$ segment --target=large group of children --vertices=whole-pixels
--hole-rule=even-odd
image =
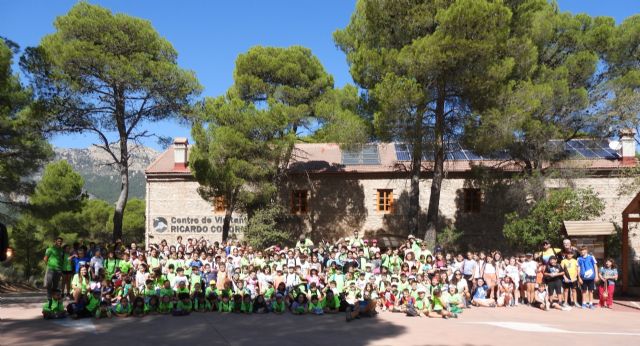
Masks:
[[[209,243],[203,239],[177,239],[177,243],[171,244],[164,240],[144,251],[133,244],[126,246],[120,242],[102,247],[92,243],[67,245],[60,238],[44,253],[48,272],[44,275],[49,296],[42,309],[43,318],[85,317],[104,318],[166,314],[181,316],[196,312],[238,313],[243,314],[283,313],[320,315],[343,312],[347,321],[364,316],[370,317],[382,312],[397,312],[412,316],[443,318],[458,317],[465,309],[473,307],[509,307],[525,304],[544,310],[554,309],[567,310],[573,305],[583,308],[595,308],[593,290],[599,291],[599,307],[611,308],[618,274],[613,260],[609,259],[600,267],[587,248],[576,249],[567,238],[561,248],[554,248],[545,240],[542,251],[504,258],[499,251],[458,254],[447,253],[437,245],[433,252],[412,235],[398,247],[381,248],[376,239],[362,239],[357,232],[352,237],[341,239],[334,243],[315,244],[303,235],[294,247],[272,247],[258,250],[239,241]]]

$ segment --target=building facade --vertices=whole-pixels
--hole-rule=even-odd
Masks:
[[[369,237],[404,236],[408,235],[407,220],[410,184],[408,166],[410,158],[402,145],[391,143],[368,144],[358,151],[350,152],[342,150],[336,143],[297,144],[289,171],[288,185],[281,191],[283,200],[289,201],[293,232],[305,232],[315,240],[333,240],[350,235],[355,229]],[[508,177],[524,169],[513,160],[481,157],[461,148],[450,150],[445,166],[446,175],[442,185],[440,204],[440,229],[461,229],[466,242],[473,248],[489,248],[504,241],[502,230],[506,213],[522,209],[532,200],[529,192]],[[146,217],[147,243],[155,243],[165,239],[172,243],[179,235],[185,239],[202,237],[211,241],[221,240],[224,203],[216,200],[207,202],[198,193],[198,184],[189,171],[188,162],[189,146],[185,138],[176,138],[173,146],[159,156],[147,169]],[[636,191],[622,192],[624,184],[630,182],[623,175],[624,170],[636,165],[634,137],[630,135],[621,139],[621,150],[609,149],[608,145],[591,140],[575,140],[567,143],[568,158],[554,165],[554,172],[561,172],[552,178],[545,179],[545,189],[568,187],[593,189],[605,203],[605,210],[599,221],[610,221],[620,225],[622,211],[635,195]],[[425,218],[430,195],[431,180],[429,160],[424,163],[424,175],[420,182],[421,217]],[[241,237],[247,222],[247,216],[239,213],[233,216],[230,235]],[[632,259],[640,262],[640,240],[637,229],[631,229],[629,237]],[[481,171],[491,172],[491,176],[504,175],[504,182],[494,178],[490,185],[478,178]]]

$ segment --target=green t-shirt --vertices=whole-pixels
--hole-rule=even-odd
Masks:
[[[207,286],[205,290],[205,296],[209,297],[213,294],[215,294],[217,296],[221,295],[220,294],[218,289],[214,286],[215,287]]]
[[[172,288],[161,288],[160,291],[160,297],[169,296],[167,297],[172,297],[174,296],[174,292]]]
[[[267,289],[264,294],[264,298],[268,300],[274,295],[275,291],[276,290],[272,287],[271,287]]]
[[[173,309],[173,303],[171,302],[166,303],[162,302],[159,304],[158,311],[158,312],[163,313],[168,313],[172,311]]]
[[[117,314],[130,314],[132,310],[132,306],[129,304],[128,303],[126,307],[119,303],[115,306],[114,311]]]
[[[69,254],[67,253],[63,253],[62,260],[62,270],[68,272],[72,272],[73,270],[71,261],[69,259]]]
[[[55,246],[51,246],[46,249],[45,255],[47,258],[47,268],[54,271],[61,271],[63,263],[63,254],[61,249]]]
[[[315,305],[313,302],[309,302],[309,310],[310,312],[314,312],[318,310],[322,310],[323,309],[322,305],[323,305],[321,301],[318,301]]]
[[[279,303],[276,301],[275,300],[272,304],[272,310],[275,312],[279,312],[277,313],[284,312],[285,310],[285,306],[284,301],[283,301]]]
[[[220,301],[218,304],[218,311],[221,312],[231,312],[233,311],[234,303],[231,301],[223,302],[225,301]]]
[[[120,269],[123,274],[128,274],[132,268],[132,264],[130,262],[126,261],[120,261],[119,266]]]
[[[89,279],[87,278],[82,278],[80,274],[75,274],[72,279],[72,287],[78,287],[82,290],[81,291],[82,294],[86,294],[87,290],[89,286]]]
[[[103,261],[105,270],[109,277],[113,276],[117,268],[119,268],[119,267],[121,260],[116,258],[108,258]]]
[[[100,300],[91,295],[89,298],[89,302],[86,307],[87,310],[92,313],[96,311],[100,304]]]
[[[249,302],[242,302],[241,305],[241,309],[240,307],[241,312],[246,313],[252,313],[253,311],[253,303]]]
[[[59,313],[65,311],[64,303],[59,300],[51,299],[51,300],[44,303],[42,309],[43,312],[52,313]]]
[[[328,297],[325,297],[321,302],[322,307],[325,308],[334,309],[338,309],[340,306],[340,301],[338,297],[334,295],[332,301],[328,300]]]
[[[176,307],[177,310],[182,311],[191,312],[192,308],[193,310],[193,305],[191,301],[190,300],[186,302],[185,302],[181,300],[177,302]]]

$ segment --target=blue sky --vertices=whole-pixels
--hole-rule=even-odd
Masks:
[[[98,1],[89,1],[105,7],[116,13],[121,12],[150,20],[157,31],[171,42],[179,53],[179,64],[184,68],[193,70],[204,87],[203,96],[216,96],[224,93],[232,83],[232,74],[236,57],[255,45],[278,46],[302,45],[310,48],[334,77],[336,86],[341,86],[352,81],[344,55],[335,46],[332,39],[332,32],[347,25],[356,0],[325,0],[319,1],[283,0],[183,1],[153,0],[123,1],[112,0]],[[41,37],[54,31],[53,24],[55,17],[65,14],[77,1],[65,0],[46,1],[20,0],[0,0],[0,35],[11,39],[24,47],[37,45]],[[619,22],[634,14],[636,0],[559,0],[560,8],[574,13],[583,12],[596,16],[612,16]],[[189,136],[189,128],[174,121],[167,121],[162,123],[144,124],[146,128],[164,136]],[[52,141],[55,146],[81,148],[89,146],[95,139],[89,135],[65,135],[53,137]],[[158,145],[151,141],[145,144],[159,149]]]

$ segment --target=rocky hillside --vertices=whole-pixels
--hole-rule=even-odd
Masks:
[[[90,195],[96,198],[102,199],[112,203],[116,201],[120,190],[120,181],[119,176],[115,168],[108,165],[110,155],[99,148],[93,147],[82,149],[55,148],[55,160],[65,160],[71,164],[76,171],[82,175],[85,181],[85,188]],[[144,170],[160,153],[151,148],[145,147],[138,147],[132,153],[132,160],[130,170],[130,183],[129,198],[139,198],[144,199],[145,195],[145,185]]]

